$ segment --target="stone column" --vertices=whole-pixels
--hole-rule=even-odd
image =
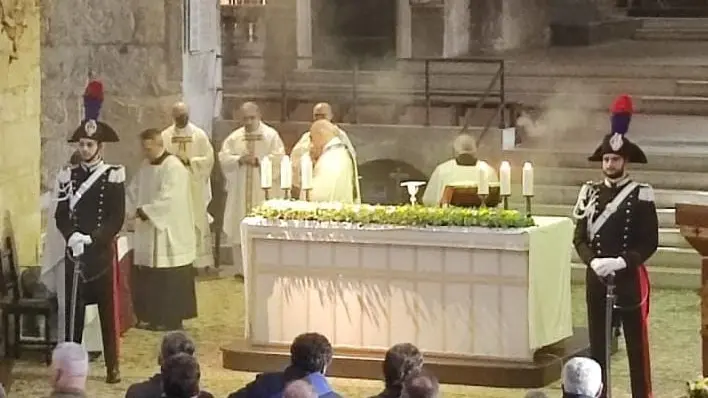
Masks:
[[[470,51],[470,39],[469,35],[470,27],[470,4],[469,0],[445,0],[444,5],[444,23],[443,58],[450,58],[466,54]]]
[[[411,26],[412,18],[411,13],[410,0],[398,0],[397,9],[397,44],[396,46],[397,58],[412,58],[412,31]]]
[[[312,9],[311,0],[297,0],[296,7],[297,29],[296,33],[297,39],[297,56],[312,58],[312,17],[311,13]],[[309,68],[311,65],[311,59],[306,60],[298,60],[297,65],[298,68]]]

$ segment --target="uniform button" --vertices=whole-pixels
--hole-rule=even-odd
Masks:
[[[628,208],[626,211],[627,214],[630,214],[631,212],[630,208],[629,210]]]
[[[602,253],[601,250],[597,250],[597,254],[600,255]]]
[[[99,200],[99,205],[102,205],[103,203],[103,201],[101,200]]]
[[[624,228],[625,231],[628,231],[629,228],[626,226]]]

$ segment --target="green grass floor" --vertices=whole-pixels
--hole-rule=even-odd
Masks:
[[[677,398],[683,395],[686,380],[700,375],[699,298],[695,291],[655,290],[652,295],[651,310],[651,331],[650,335],[655,398]],[[230,371],[222,368],[220,346],[243,335],[243,313],[242,283],[230,278],[197,282],[200,317],[186,323],[187,332],[196,340],[202,375],[202,387],[218,397],[224,397],[251,379],[253,374]],[[124,336],[121,349],[121,366],[123,381],[116,385],[108,385],[103,382],[105,373],[102,361],[92,364],[88,392],[88,396],[106,398],[123,397],[126,389],[131,384],[145,379],[157,371],[156,356],[162,333],[132,329]],[[48,368],[37,359],[24,359],[18,361],[13,372],[14,382],[10,396],[14,398],[47,396],[49,391],[48,380]],[[456,386],[443,386],[444,397],[523,397],[525,390],[504,389]],[[613,398],[630,397],[627,363],[623,347],[613,360]],[[337,390],[350,397],[365,397],[378,391],[381,385],[380,381],[370,381],[343,379],[334,379],[333,383]],[[573,289],[573,312],[575,325],[585,325],[584,287],[576,285]],[[547,387],[550,396],[558,396],[559,385],[556,383]]]

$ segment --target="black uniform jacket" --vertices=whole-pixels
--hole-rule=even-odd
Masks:
[[[650,257],[654,254],[658,246],[658,222],[653,190],[651,186],[644,184],[638,184],[618,205],[615,212],[609,217],[601,228],[592,236],[588,236],[588,219],[584,218],[577,221],[575,229],[573,243],[581,259],[585,264],[589,264],[594,258],[617,257],[622,257],[625,261],[629,270],[644,263]],[[586,206],[595,192],[596,196],[596,207],[593,214],[586,216],[595,221],[605,209],[631,180],[627,178],[615,184],[604,181],[599,183],[588,182],[587,193],[584,198],[577,198]],[[618,275],[625,272],[621,270]]]
[[[81,258],[84,278],[88,279],[99,276],[111,269],[113,260],[113,241],[121,229],[125,219],[125,172],[123,166],[110,166],[85,192],[72,211],[69,207],[69,199],[60,201],[55,212],[56,225],[67,242],[74,231],[91,236],[92,243],[86,246],[84,253]],[[80,165],[72,167],[69,181],[59,181],[60,192],[69,189],[74,195],[83,182],[87,180],[91,173],[86,167]]]

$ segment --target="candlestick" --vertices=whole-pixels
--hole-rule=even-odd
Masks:
[[[292,167],[291,162],[289,156],[285,155],[281,159],[280,169],[281,167],[280,173],[281,189],[285,189],[289,190],[292,186]]]
[[[311,189],[306,189],[305,191],[304,189],[305,195],[305,201],[311,201],[311,194],[310,196]]]
[[[288,200],[292,199],[291,194],[291,190],[288,188],[282,188],[284,193],[284,199],[287,200]]]
[[[301,189],[306,191],[312,189],[312,176],[313,170],[311,157],[307,153],[301,157]]]
[[[528,196],[526,197],[534,196],[534,172],[532,164],[530,162],[526,162],[523,167],[522,174],[522,192],[523,196]]]
[[[500,179],[500,194],[502,197],[511,195],[511,167],[509,161],[504,161],[501,163],[499,175]]]
[[[531,218],[532,216],[532,195],[525,195],[526,205],[526,217]]]
[[[270,200],[270,189],[268,188],[262,188],[264,192],[264,197],[266,201]]]
[[[272,164],[270,158],[266,156],[261,159],[260,166],[261,187],[265,190],[272,188]]]
[[[484,196],[486,197],[489,193],[489,185],[487,169],[483,166],[478,166],[479,173],[477,194],[480,196]]]
[[[509,209],[509,205],[508,200],[510,195],[503,195],[502,198],[503,204],[503,208],[504,210],[508,210]]]

